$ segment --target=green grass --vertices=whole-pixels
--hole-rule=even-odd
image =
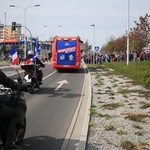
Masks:
[[[95,109],[96,106],[93,104],[91,104],[90,113],[92,115],[97,115],[97,113]]]
[[[116,128],[112,125],[108,125],[110,126],[106,126],[105,129],[107,131],[114,131],[115,129]]]
[[[93,127],[93,123],[91,121],[88,123],[89,127]]]
[[[137,124],[135,124],[131,125],[135,128],[140,130],[143,129],[142,127]]]
[[[122,131],[124,130],[120,129],[117,131],[117,134],[122,135],[127,135],[127,131]]]
[[[121,62],[107,63],[103,63],[103,65],[109,68],[111,68],[120,73],[121,73],[130,78],[137,84],[140,84],[148,88],[150,88],[150,61],[138,61],[136,62],[129,62],[129,65],[126,64],[126,62]]]
[[[105,104],[100,107],[102,108],[112,110],[117,109],[119,107],[124,106],[122,104],[118,103],[112,103],[108,104]]]
[[[143,116],[126,116],[125,119],[127,119],[137,122],[145,123],[144,118]]]
[[[118,89],[118,93],[123,94],[134,93],[138,93],[143,91],[141,90],[133,89],[129,89],[125,88],[127,89],[119,88]]]
[[[150,103],[146,103],[144,104],[139,108],[145,109],[150,107]]]

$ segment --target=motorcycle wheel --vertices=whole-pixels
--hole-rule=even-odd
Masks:
[[[17,128],[17,132],[16,139],[13,141],[17,144],[20,144],[22,141],[24,137],[26,129],[26,116],[24,119],[24,125],[23,126],[20,124],[18,124]]]
[[[31,94],[34,94],[35,92],[35,83],[36,82],[32,81],[30,86],[31,86],[29,90],[30,95]]]

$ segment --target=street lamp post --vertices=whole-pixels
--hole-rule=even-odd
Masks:
[[[20,8],[24,10],[24,31],[25,33],[24,33],[25,39],[24,39],[24,58],[26,58],[26,52],[27,50],[26,50],[26,11],[28,8],[30,8],[30,7],[37,7],[41,5],[33,5],[33,6],[28,6],[24,8],[24,7],[21,6],[16,6],[16,5],[10,5],[10,7],[17,7],[17,8]],[[32,40],[32,39],[31,39]],[[31,42],[32,42],[32,41]]]
[[[129,35],[130,21],[130,0],[128,0],[128,14],[127,27],[127,56],[126,54],[127,58],[127,65],[129,65]]]
[[[7,26],[6,14],[7,13],[3,13],[5,14],[5,26]]]
[[[95,45],[95,24],[91,24],[93,25],[89,25],[93,27],[93,65],[94,63],[94,57]]]

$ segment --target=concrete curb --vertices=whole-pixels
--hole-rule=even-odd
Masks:
[[[91,77],[89,72],[87,68],[86,66],[86,68],[88,73],[86,77],[86,81],[87,79],[85,87],[88,88],[84,91],[87,93],[88,93],[86,109],[84,118],[84,122],[83,124],[81,133],[79,141],[78,150],[85,150],[86,146],[87,137],[88,133],[88,129],[90,117],[90,114],[89,109],[90,111],[92,97],[91,92]]]

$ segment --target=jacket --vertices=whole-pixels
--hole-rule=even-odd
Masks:
[[[33,62],[35,65],[35,63],[40,65],[40,66],[44,68],[45,66],[39,59],[37,56]],[[30,56],[27,56],[26,61],[34,57],[32,55],[28,55]]]
[[[9,88],[17,90],[21,90],[22,89],[22,85],[16,82],[10,78],[8,77],[0,70],[0,84],[1,84]]]

